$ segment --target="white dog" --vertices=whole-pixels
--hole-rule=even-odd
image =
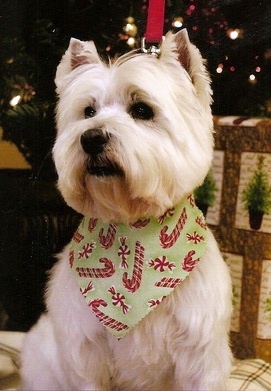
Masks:
[[[22,357],[23,390],[225,390],[225,384],[230,371],[232,358],[228,338],[229,321],[231,314],[231,284],[229,274],[212,234],[206,227],[201,213],[194,204],[191,192],[201,184],[211,165],[213,144],[210,82],[199,52],[189,41],[185,30],[176,34],[168,33],[162,44],[160,56],[134,52],[124,55],[112,64],[106,64],[99,58],[93,42],[83,42],[73,39],[57,70],[56,82],[59,99],[57,114],[58,135],[54,148],[54,156],[59,178],[59,188],[68,204],[86,217],[52,271],[46,295],[47,311],[26,337]]]

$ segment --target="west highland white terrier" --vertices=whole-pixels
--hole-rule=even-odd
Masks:
[[[59,97],[57,112],[58,133],[53,152],[59,177],[58,186],[68,205],[85,216],[77,231],[53,268],[46,292],[47,312],[26,336],[22,356],[22,370],[23,390],[225,390],[232,359],[228,335],[231,312],[231,284],[229,274],[212,233],[207,229],[202,214],[195,205],[192,194],[193,190],[202,183],[211,165],[213,145],[213,134],[210,81],[198,49],[190,43],[185,30],[176,34],[168,33],[162,43],[159,56],[133,51],[108,64],[100,60],[93,42],[82,42],[73,38],[58,68],[56,76],[57,93]]]

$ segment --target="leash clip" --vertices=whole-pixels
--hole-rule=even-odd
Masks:
[[[150,54],[153,56],[159,57],[159,56],[161,52],[161,48],[160,50],[161,43],[164,39],[164,35],[162,38],[162,41],[158,44],[155,42],[146,43],[146,38],[144,37],[142,38],[141,43],[141,50],[143,53]]]

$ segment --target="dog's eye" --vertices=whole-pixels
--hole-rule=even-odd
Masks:
[[[85,108],[84,111],[85,118],[91,118],[95,116],[96,115],[96,111],[93,107],[89,106]]]
[[[130,108],[130,112],[131,116],[135,119],[145,120],[149,120],[153,118],[154,117],[154,113],[151,107],[150,107],[146,104],[142,102],[136,102],[138,103],[134,103]]]

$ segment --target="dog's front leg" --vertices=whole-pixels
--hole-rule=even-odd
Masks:
[[[61,367],[61,363],[58,356],[59,356],[52,325],[48,316],[42,316],[37,324],[26,335],[23,346],[21,356],[21,369],[20,373],[22,381],[21,390],[63,390],[67,389],[68,383]]]
[[[210,355],[205,355],[204,348],[200,351],[196,349],[187,350],[184,356],[182,352],[182,358],[176,364],[175,369],[173,390],[182,391],[226,391],[226,383],[230,365],[231,367],[231,356],[226,354],[224,355],[216,356],[217,351]]]
[[[79,342],[78,340],[72,340],[72,336],[62,335],[60,339],[56,340],[55,336],[55,332],[49,316],[45,314],[27,335],[23,346],[21,359],[22,363],[21,370],[22,385],[21,389],[29,391],[32,390],[86,390],[96,391],[109,390],[112,370],[108,364],[110,353],[104,351],[103,340],[100,344],[95,345],[86,339]]]

